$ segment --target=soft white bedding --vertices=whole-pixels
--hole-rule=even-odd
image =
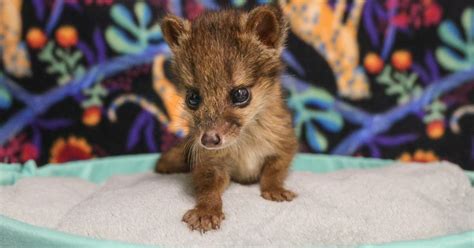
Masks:
[[[378,243],[399,240],[421,239],[474,230],[474,191],[468,179],[457,166],[444,162],[430,165],[394,165],[379,169],[347,170],[324,174],[315,174],[307,172],[292,172],[287,181],[288,187],[300,195],[292,202],[279,203],[267,201],[260,197],[258,185],[245,186],[232,183],[223,196],[226,218],[218,231],[212,231],[202,235],[197,232],[191,232],[181,220],[182,215],[194,205],[189,175],[159,175],[150,173],[112,177],[103,186],[72,178],[25,178],[13,186],[0,187],[0,214],[29,223],[62,231],[96,238],[166,246],[200,246],[204,247],[243,246],[287,247],[330,244],[336,245]]]

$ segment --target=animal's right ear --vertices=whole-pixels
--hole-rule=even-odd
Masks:
[[[171,49],[175,49],[179,47],[181,40],[186,36],[187,36],[190,31],[190,22],[179,17],[172,15],[168,15],[164,17],[161,23],[161,27],[164,37],[165,41],[167,42]]]

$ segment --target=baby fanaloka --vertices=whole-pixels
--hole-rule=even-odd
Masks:
[[[168,15],[162,20],[162,29],[165,39],[173,53],[172,69],[185,100],[186,117],[189,124],[189,133],[182,142],[162,155],[156,166],[157,173],[177,173],[191,171],[197,202],[194,208],[184,214],[183,219],[191,229],[203,232],[213,229],[218,229],[224,217],[221,196],[231,180],[245,184],[259,182],[263,199],[275,201],[291,201],[297,195],[284,187],[284,181],[288,173],[289,167],[297,148],[297,141],[292,127],[291,116],[284,102],[281,90],[280,77],[283,67],[280,57],[286,37],[287,24],[279,9],[271,6],[260,6],[247,13],[231,10],[204,13],[192,22]]]

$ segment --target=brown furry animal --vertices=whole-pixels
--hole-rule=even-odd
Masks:
[[[191,171],[197,199],[197,205],[183,216],[183,220],[193,230],[206,231],[219,228],[221,222],[224,218],[221,196],[230,180],[242,183],[260,182],[262,198],[274,201],[290,201],[297,195],[284,188],[284,182],[292,159],[297,149],[297,142],[292,126],[290,114],[283,100],[279,78],[283,67],[280,58],[286,35],[287,25],[279,9],[268,6],[261,6],[248,13],[233,11],[210,12],[203,14],[192,23],[174,16],[166,16],[161,24],[164,36],[174,55],[172,66],[185,99],[190,133],[181,143],[163,155],[157,164],[156,171],[160,173],[175,173]]]

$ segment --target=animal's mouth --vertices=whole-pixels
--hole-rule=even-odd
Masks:
[[[230,145],[228,143],[224,142],[220,143],[222,144],[216,145],[206,145],[201,142],[198,143],[205,149],[208,150],[221,150],[226,148]]]
[[[208,147],[201,144],[201,146],[207,150],[221,150],[225,148],[224,146],[212,147]]]

